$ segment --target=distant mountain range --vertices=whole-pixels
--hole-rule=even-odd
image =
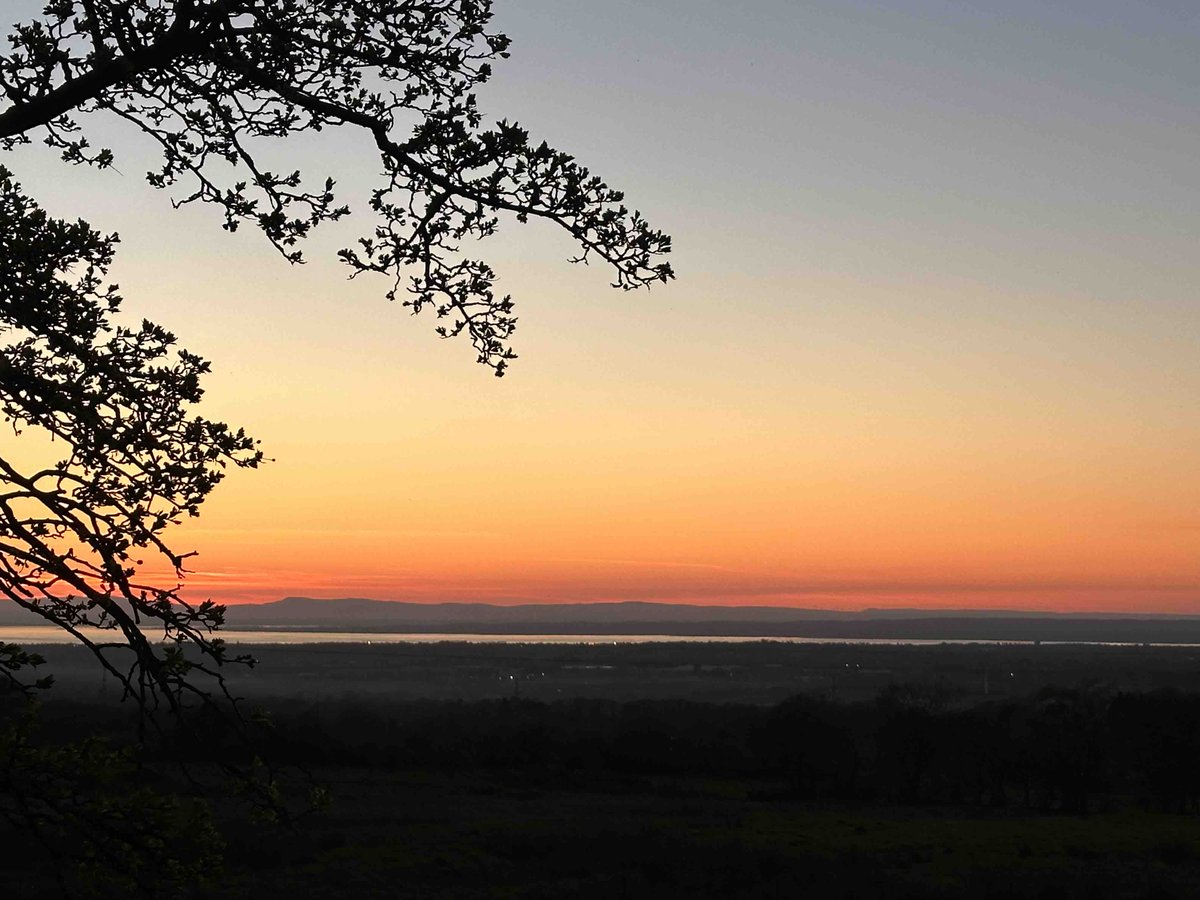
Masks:
[[[1021,640],[1156,643],[1200,643],[1200,617],[1156,614],[1064,613],[992,609],[870,609],[850,611],[758,606],[710,606],[633,601],[625,602],[501,605],[477,603],[419,603],[358,598],[326,599],[290,597],[265,604],[228,606],[226,627],[231,630],[275,630],[381,633],[662,635],[796,637],[839,639]],[[11,604],[0,602],[0,625],[37,625],[36,619]]]
[[[710,606],[633,601],[596,603],[497,605],[477,603],[418,603],[351,598],[331,600],[291,597],[270,604],[229,606],[226,623],[230,629],[436,633],[575,634],[649,634],[834,638],[1087,641],[1200,643],[1200,617],[1126,614],[1066,613],[996,610],[870,609],[851,611],[756,606],[752,607]]]

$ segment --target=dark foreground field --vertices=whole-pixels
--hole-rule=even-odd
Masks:
[[[296,777],[331,788],[330,805],[287,828],[251,819],[226,793],[205,794],[221,833],[223,863],[163,894],[214,898],[333,897],[491,898],[650,897],[1171,898],[1200,897],[1200,671],[1196,651],[1187,648],[1093,647],[723,645],[262,647],[262,680],[240,684],[275,720],[257,748]],[[36,739],[50,746],[99,732],[121,742],[127,713],[115,714],[111,686],[87,679],[81,658],[64,649],[55,654],[64,682],[44,705]],[[150,784],[164,792],[197,793],[171,764],[182,759],[205,781],[214,758],[249,760],[215,727],[155,743],[107,790],[117,793]],[[18,827],[3,835],[3,879],[13,897],[51,897],[62,892],[33,836]],[[67,852],[59,869],[68,887],[102,884],[103,859],[82,870]],[[172,839],[182,854],[202,828],[177,812]]]
[[[231,847],[227,882],[209,896],[251,898],[264,896],[461,898],[782,897],[1011,898],[1194,898],[1200,885],[1200,823],[1191,817],[1136,811],[1070,816],[972,809],[813,804],[763,797],[761,786],[740,781],[653,777],[545,777],[513,772],[423,774],[341,769],[328,773],[337,799],[329,814],[309,829],[302,850],[285,840],[265,844],[251,834]]]

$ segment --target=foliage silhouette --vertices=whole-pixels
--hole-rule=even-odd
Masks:
[[[502,376],[515,354],[510,343],[517,322],[511,297],[497,294],[491,266],[462,252],[462,244],[495,234],[501,216],[548,219],[570,232],[581,249],[572,262],[604,261],[614,271],[613,286],[628,291],[671,279],[670,238],[625,206],[623,196],[574,160],[505,119],[486,126],[472,91],[490,77],[493,62],[508,55],[509,38],[489,30],[492,3],[476,0],[52,0],[38,20],[14,26],[0,64],[0,148],[11,149],[39,137],[69,163],[109,168],[116,157],[89,139],[90,114],[115,116],[158,144],[163,161],[147,178],[158,189],[185,185],[173,204],[213,204],[229,232],[250,223],[291,263],[303,262],[301,242],[318,226],[347,216],[331,177],[311,181],[297,171],[276,172],[262,157],[268,142],[337,126],[360,131],[381,155],[382,181],[366,200],[376,222],[362,239],[339,254],[353,276],[376,272],[388,278],[386,296],[417,312],[433,308],[442,338],[466,334],[480,362]],[[0,455],[0,595],[67,631],[91,650],[139,709],[142,729],[164,705],[173,714],[228,698],[221,666],[234,659],[217,635],[225,610],[212,602],[189,604],[179,594],[187,554],[168,544],[169,527],[194,514],[230,467],[256,467],[263,455],[246,432],[193,414],[209,363],[175,345],[175,336],[151,322],[132,328],[116,323],[122,299],[106,279],[117,238],[49,216],[0,167],[0,409],[13,431],[47,438],[58,459],[26,465],[8,451]],[[10,645],[0,645],[0,675],[20,694],[48,686],[50,679],[26,680],[41,658]],[[5,796],[51,808],[55,791],[23,792],[20,784],[29,763],[5,775]],[[47,773],[66,771],[53,753],[27,756]],[[4,746],[25,749],[23,732],[13,731]]]
[[[223,664],[252,660],[230,654],[214,633],[223,621],[223,609],[212,602],[189,604],[178,595],[185,559],[165,542],[165,532],[184,517],[194,515],[229,466],[256,467],[263,456],[246,433],[192,414],[209,363],[176,346],[173,335],[147,320],[132,328],[114,322],[122,300],[106,278],[116,238],[46,215],[0,166],[0,414],[17,435],[28,430],[49,439],[27,464],[0,457],[0,596],[74,635],[121,686],[123,698],[135,700],[139,738],[164,724],[156,709],[169,710],[178,728],[185,707],[221,707],[223,719],[245,735],[241,714],[230,715]],[[51,685],[48,677],[28,679],[45,660],[12,644],[0,644],[0,665],[6,702],[0,718],[0,814],[55,859],[64,893],[85,881],[91,894],[127,896],[190,883],[211,866],[220,846],[202,803],[148,788],[130,750],[113,750],[95,738],[58,744],[38,738],[36,692]],[[269,798],[270,779],[250,769],[221,765],[253,803]]]
[[[413,313],[432,306],[444,337],[467,333],[482,362],[501,375],[515,354],[508,342],[516,326],[511,298],[494,292],[495,273],[486,262],[461,255],[460,244],[494,234],[500,213],[548,219],[566,229],[582,248],[575,262],[602,259],[615,270],[614,286],[628,290],[671,279],[670,238],[623,204],[624,197],[567,154],[532,140],[524,127],[503,120],[486,127],[472,91],[491,77],[493,62],[508,55],[509,38],[489,30],[493,4],[487,0],[60,0],[45,7],[45,19],[16,28],[10,53],[0,59],[0,87],[9,103],[0,113],[0,142],[9,147],[26,142],[35,129],[68,161],[106,168],[115,162],[111,150],[92,147],[79,114],[112,113],[152,138],[162,150],[162,166],[147,176],[156,188],[188,183],[180,202],[215,204],[228,231],[250,222],[291,262],[303,260],[299,244],[316,226],[346,216],[330,178],[312,183],[299,172],[276,173],[261,161],[262,140],[341,126],[360,130],[380,153],[384,179],[368,200],[378,222],[370,234],[339,254],[355,273],[380,272],[392,278],[389,299],[404,293]]]
[[[0,819],[10,822],[16,837],[8,841],[10,850],[29,852],[52,860],[57,889],[62,896],[116,897],[184,896],[194,886],[207,882],[219,868],[223,843],[206,800],[153,785],[128,748],[114,749],[92,736],[57,745],[40,739],[34,703],[0,727]],[[19,892],[21,885],[8,882],[11,889]]]
[[[0,333],[7,341],[0,351],[0,411],[17,434],[29,428],[51,437],[60,459],[25,471],[7,459],[0,459],[0,590],[6,598],[70,632],[91,650],[131,697],[143,705],[163,701],[176,706],[184,694],[201,692],[193,677],[203,671],[218,677],[227,648],[211,634],[222,622],[223,610],[212,602],[190,605],[177,595],[185,557],[164,543],[164,531],[183,517],[193,515],[230,465],[256,467],[263,456],[244,432],[190,414],[209,363],[183,349],[174,352],[175,336],[147,320],[136,329],[113,324],[121,297],[104,280],[116,242],[85,225],[51,218],[23,193],[7,171],[0,168]],[[139,577],[139,569],[154,558],[174,576],[165,588]],[[86,628],[113,632],[120,641],[99,642]],[[184,647],[197,648],[212,665],[183,652]],[[161,631],[162,644],[152,641],[153,629]],[[124,650],[125,659],[104,651]]]
[[[490,31],[491,2],[476,0],[61,0],[46,5],[41,20],[15,26],[0,62],[0,147],[28,144],[35,131],[68,162],[108,168],[115,156],[91,144],[85,126],[89,113],[109,113],[151,137],[162,150],[162,166],[147,177],[158,188],[189,184],[176,205],[198,202],[217,206],[229,231],[251,222],[289,262],[302,262],[301,242],[316,227],[350,212],[335,200],[333,179],[313,185],[298,172],[278,174],[260,160],[264,142],[340,125],[361,131],[380,153],[384,180],[368,199],[377,222],[371,234],[340,254],[353,273],[378,272],[390,276],[389,299],[401,295],[414,313],[434,306],[443,337],[467,333],[483,363],[500,376],[515,355],[508,341],[517,325],[510,296],[496,296],[492,268],[460,254],[460,243],[494,234],[500,213],[549,219],[572,233],[582,249],[576,263],[601,258],[615,269],[614,286],[628,290],[671,279],[670,238],[623,205],[623,196],[565,154],[530,140],[526,130],[505,121],[486,127],[472,92],[508,52],[509,38]],[[167,363],[175,338],[155,324],[132,330],[110,325],[120,299],[103,281],[116,239],[46,217],[4,172],[3,326],[11,338],[0,372],[6,415],[17,428],[35,426],[66,442],[71,455],[57,466],[29,474],[0,459],[6,494],[2,579],[5,594],[89,643],[81,628],[90,624],[120,632],[136,663],[118,676],[140,702],[160,693],[176,704],[200,664],[180,649],[191,644],[219,664],[226,651],[210,632],[222,622],[220,606],[182,604],[175,586],[154,586],[138,575],[145,551],[163,557],[177,576],[186,557],[163,544],[162,531],[185,514],[193,516],[228,464],[256,466],[263,457],[241,430],[186,416],[208,364],[183,350]],[[142,626],[161,627],[171,649],[157,656]]]
[[[771,706],[667,699],[619,701],[604,699],[395,700],[385,697],[348,697],[336,704],[319,704],[297,696],[275,700],[274,756],[316,765],[457,772],[520,769],[552,779],[562,773],[745,779],[759,790],[775,785],[786,798],[805,801],[906,806],[950,805],[1034,810],[1072,814],[1130,806],[1175,813],[1193,813],[1200,808],[1200,782],[1193,769],[1200,742],[1200,694],[1166,690],[1120,694],[1101,687],[1047,687],[1029,696],[977,702],[962,699],[934,708],[897,704],[896,697],[917,687],[903,684],[872,701],[840,702],[803,694]],[[204,745],[188,752],[209,753]]]

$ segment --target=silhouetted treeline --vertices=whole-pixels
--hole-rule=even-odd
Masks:
[[[1120,808],[1131,804],[1168,812],[1200,812],[1200,694],[1170,690],[1126,694],[1096,687],[1046,687],[1029,696],[971,704],[948,688],[927,684],[893,685],[870,702],[843,702],[802,694],[773,706],[658,700],[573,699],[550,702],[515,698],[479,701],[388,701],[376,698],[313,702],[280,699],[271,705],[272,727],[259,735],[261,751],[280,764],[446,770],[517,769],[565,778],[578,773],[752,779],[764,795],[823,802],[974,805],[1072,812]],[[67,740],[75,730],[120,735],[110,711],[47,704],[41,728],[45,738]],[[245,750],[243,744],[201,726],[158,748],[163,757],[209,763]]]
[[[663,700],[624,702],[586,699],[545,702],[517,699],[466,702],[424,701],[389,704],[381,701],[275,705],[269,751],[276,760],[309,765],[441,770],[518,769],[565,777],[580,773],[753,779],[763,795],[824,802],[979,805],[1070,812],[1120,808],[1132,804],[1169,812],[1200,811],[1200,695],[1169,690],[1120,694],[1097,688],[1046,688],[1028,697],[965,706],[934,685],[896,685],[871,702],[841,703],[802,694],[772,707]],[[169,749],[209,760],[218,748],[196,744],[192,736],[189,746]]]

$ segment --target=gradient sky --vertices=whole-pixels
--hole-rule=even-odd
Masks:
[[[544,224],[516,225],[480,249],[518,301],[517,361],[502,381],[475,364],[467,341],[438,341],[431,320],[386,305],[382,281],[348,280],[332,253],[371,226],[361,214],[310,241],[308,266],[288,268],[256,233],[224,234],[212,209],[173,210],[143,181],[150,148],[118,127],[101,127],[118,153],[118,173],[69,169],[37,147],[1,159],[51,212],[122,234],[116,272],[130,313],[159,320],[215,364],[205,412],[247,427],[276,461],[258,472],[233,474],[174,543],[201,551],[188,595],[238,602],[294,594],[499,602],[640,599],[843,607],[904,605],[1200,612],[1200,15],[1194,2],[797,2],[692,0],[498,0],[498,23],[515,45],[480,101],[590,165],[675,238],[678,281],[645,294],[614,293],[602,268],[570,267],[571,241]],[[344,199],[361,211],[379,165],[360,135],[326,134],[263,150],[266,157],[340,179]],[[42,0],[6,3],[6,23],[34,14]]]

